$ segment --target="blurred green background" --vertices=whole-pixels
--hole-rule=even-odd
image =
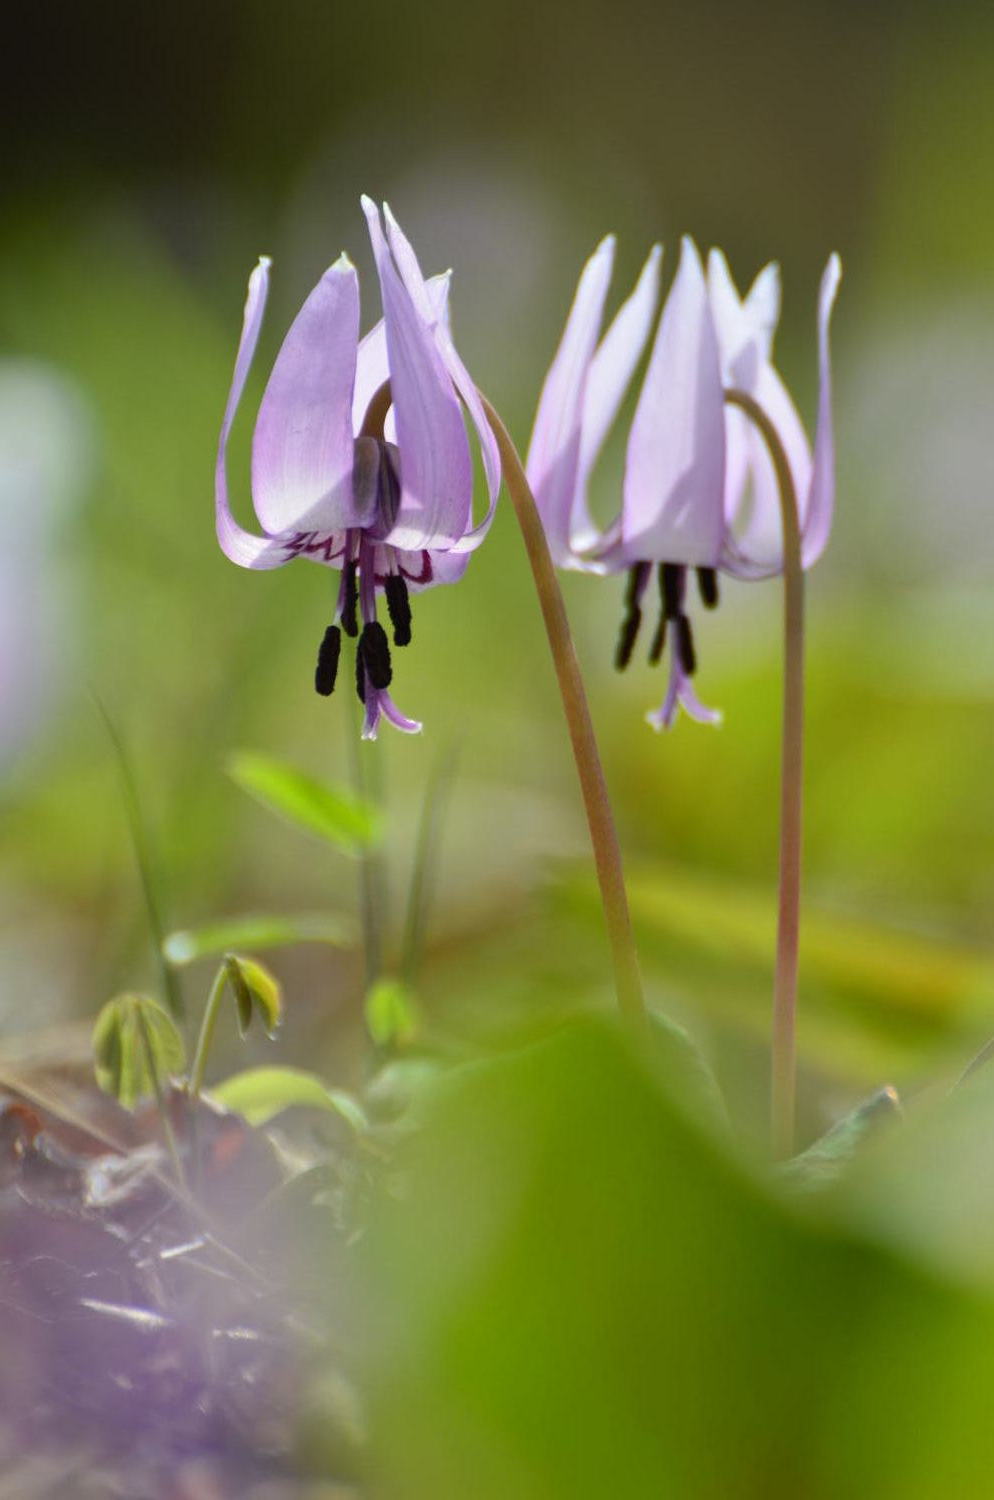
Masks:
[[[806,928],[800,1035],[806,1136],[879,1081],[911,1089],[953,1074],[994,1027],[994,804],[994,620],[990,405],[994,376],[994,19],[988,5],[641,1],[353,6],[304,0],[132,7],[98,0],[84,7],[24,6],[8,20],[3,213],[0,217],[0,589],[1,1020],[9,1035],[91,1014],[116,987],[154,982],[113,757],[90,694],[96,691],[126,736],[159,859],[170,926],[182,927],[245,911],[354,910],[357,870],[274,822],[227,779],[225,757],[248,746],[347,781],[351,720],[345,695],[319,701],[311,687],[314,653],[328,615],[329,573],[302,563],[259,577],[232,567],[213,540],[212,468],[248,274],[261,250],[276,258],[266,355],[320,272],[345,247],[361,267],[367,326],[379,313],[357,195],[389,199],[430,271],[454,266],[453,312],[461,352],[522,445],[583,259],[608,229],[620,235],[619,299],[655,238],[665,241],[671,272],[680,233],[724,247],[741,286],[771,257],[781,261],[785,292],[778,361],[809,423],[815,399],[814,295],[827,253],[840,250],[846,273],[835,322],[839,504],[831,549],[811,579]],[[439,756],[458,750],[420,991],[430,1025],[451,1035],[497,1034],[551,1008],[602,1003],[609,992],[606,950],[589,882],[584,825],[550,665],[511,511],[505,506],[462,586],[421,597],[395,695],[426,727],[418,741],[383,733],[379,749],[397,918],[424,788]],[[700,626],[701,695],[726,713],[719,731],[686,723],[658,738],[643,721],[663,686],[641,662],[621,680],[610,669],[621,585],[571,577],[564,582],[631,871],[634,912],[653,1001],[682,1019],[709,1053],[743,1129],[762,1131],[777,829],[778,586],[726,585],[721,609]],[[348,1077],[361,989],[357,956],[311,945],[273,957],[290,993],[284,1052]],[[621,441],[600,467],[595,501],[605,517],[617,502]],[[241,421],[235,470],[246,523],[249,419]],[[196,967],[185,976],[192,1001],[209,977]]]

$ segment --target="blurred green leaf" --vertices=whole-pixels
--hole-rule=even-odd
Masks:
[[[548,1042],[450,1075],[434,1092],[423,1129],[401,1146],[363,1245],[370,1337],[364,1374],[371,1415],[370,1470],[376,1492],[407,1500],[471,1494],[474,1500],[644,1500],[648,1495],[693,1500],[854,1500],[947,1500],[951,1493],[986,1494],[994,1448],[988,1396],[994,1374],[994,1310],[989,1302],[918,1269],[903,1255],[781,1201],[686,1116],[620,1028],[592,1023],[565,1027]]]
[[[782,1179],[798,1191],[815,1191],[832,1183],[840,1177],[864,1145],[884,1127],[902,1117],[902,1109],[897,1092],[887,1085],[859,1104],[806,1150],[784,1164],[781,1170]]]
[[[994,982],[994,954],[977,948],[890,929],[871,921],[842,917],[806,907],[801,934],[801,968],[841,986],[850,986],[875,997],[880,1004],[940,1012]],[[628,883],[635,918],[651,927],[744,962],[772,966],[775,948],[775,895],[772,885],[768,893],[710,878],[693,871],[656,866],[637,869]]]
[[[259,1067],[240,1072],[210,1090],[211,1094],[226,1107],[242,1115],[253,1125],[262,1125],[285,1109],[297,1105],[310,1106],[337,1114],[357,1133],[367,1129],[366,1116],[357,1101],[345,1091],[329,1087],[314,1073],[290,1067]]]
[[[116,1098],[126,1108],[131,1109],[139,1100],[155,1093],[155,1078],[161,1081],[184,1071],[185,1050],[182,1038],[168,1012],[155,999],[135,994],[124,994],[106,1003],[99,1013],[94,1026],[92,1043],[96,1078],[101,1089]]]
[[[228,771],[234,781],[264,806],[295,826],[315,835],[353,857],[378,843],[381,836],[381,818],[376,808],[347,788],[317,780],[274,758],[255,752],[238,752],[228,761]]]
[[[418,1030],[418,1011],[412,992],[398,979],[382,979],[373,986],[365,998],[364,1011],[367,1028],[374,1043],[380,1047],[401,1046],[412,1041]]]
[[[181,966],[202,958],[225,953],[233,949],[262,949],[292,945],[302,942],[319,942],[337,946],[348,946],[355,940],[354,926],[347,916],[316,914],[284,915],[250,915],[169,934],[164,943],[164,954],[172,965]]]
[[[423,1101],[431,1097],[432,1087],[448,1070],[440,1060],[427,1057],[401,1057],[389,1061],[373,1075],[363,1092],[363,1101],[372,1118],[381,1123],[392,1124],[404,1117],[406,1125],[415,1126],[421,1121]]]
[[[838,1188],[838,1201],[859,1226],[906,1254],[913,1253],[953,1275],[970,1278],[994,1292],[994,1073],[984,1068],[950,1093],[934,1093],[918,1101],[899,1132],[889,1132],[870,1150],[862,1154]]]
[[[718,1082],[710,1066],[688,1031],[668,1016],[654,1009],[649,1014],[653,1053],[674,1094],[700,1121],[726,1128],[729,1123],[726,1105]]]
[[[869,920],[833,915],[808,903],[802,916],[800,965],[803,1000],[799,1044],[813,1059],[851,1074],[855,1071],[878,1078],[882,1067],[894,1073],[902,1052],[937,1038],[957,1019],[994,991],[994,954],[982,947],[898,930]],[[634,866],[628,880],[631,908],[647,963],[656,963],[662,975],[687,972],[696,1004],[765,1036],[768,1025],[767,987],[773,972],[775,941],[775,891],[709,877],[697,871],[653,864]],[[584,919],[595,909],[596,891],[588,876],[568,873],[555,890],[564,911]]]

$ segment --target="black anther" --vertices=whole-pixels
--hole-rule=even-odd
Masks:
[[[346,634],[353,638],[358,635],[357,603],[358,599],[357,578],[357,564],[355,560],[345,562],[343,573],[344,591],[341,618],[341,625]]]
[[[408,589],[404,578],[399,574],[391,574],[386,577],[384,586],[387,609],[392,626],[394,643],[399,647],[408,646],[412,637],[411,627],[412,619]]]
[[[615,653],[615,668],[620,671],[625,669],[629,664],[642,619],[642,613],[637,605],[629,604],[629,609],[622,622],[621,630]]]
[[[359,701],[364,704],[366,700],[366,666],[361,640],[357,645],[355,657],[355,670],[356,690]]]
[[[681,614],[685,593],[686,568],[681,565],[665,563],[660,566],[659,577],[660,589],[665,616],[669,619],[675,619]]]
[[[378,689],[387,689],[392,679],[392,670],[389,646],[385,630],[379,622],[374,620],[364,624],[358,647],[358,653],[362,658],[371,684]]]
[[[679,615],[675,621],[676,633],[676,647],[680,663],[684,672],[688,676],[692,676],[696,669],[696,659],[690,622],[686,615]]]
[[[716,569],[708,567],[698,567],[696,571],[699,591],[702,602],[706,608],[712,609],[716,607],[719,601],[718,579]]]
[[[636,564],[629,569],[625,597],[625,606],[630,610],[638,606],[647,581],[651,565],[645,562],[641,562]]]
[[[319,648],[315,677],[315,689],[320,696],[329,696],[333,693],[337,678],[341,648],[341,631],[337,625],[330,625],[326,630]]]
[[[656,665],[661,658],[665,647],[667,632],[667,618],[664,612],[660,617],[650,648],[649,661],[650,665]]]

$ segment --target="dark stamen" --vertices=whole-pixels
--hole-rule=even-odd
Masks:
[[[388,614],[393,627],[393,637],[395,645],[402,647],[409,644],[412,637],[411,628],[412,618],[407,584],[402,576],[398,574],[387,575],[384,587]]]
[[[341,647],[341,632],[338,626],[330,625],[326,630],[319,649],[315,674],[315,689],[320,696],[329,696],[333,693],[337,678]]]
[[[650,564],[641,561],[629,569],[624,598],[625,610],[615,654],[615,665],[618,671],[624,670],[629,664],[642,619],[640,601],[649,574]]]
[[[629,605],[629,610],[622,622],[621,630],[615,653],[615,666],[617,670],[624,670],[629,664],[642,619],[642,613],[637,605]]]
[[[357,643],[355,658],[355,670],[356,690],[359,701],[364,704],[366,700],[366,667],[364,653],[362,647],[362,640]]]
[[[667,632],[667,619],[664,612],[660,617],[650,648],[649,661],[650,665],[656,665],[661,658],[665,647]]]
[[[676,619],[681,614],[685,592],[686,568],[681,565],[665,563],[660,566],[659,577],[660,588],[665,618]]]
[[[357,602],[358,598],[357,579],[357,564],[354,559],[345,563],[343,572],[344,592],[341,616],[342,629],[351,637],[356,637],[358,633]]]
[[[625,606],[630,610],[637,608],[646,584],[650,570],[650,563],[640,562],[631,567],[629,571],[625,595]]]
[[[364,624],[357,653],[362,657],[371,684],[378,689],[387,689],[392,679],[392,670],[389,646],[385,630],[379,622],[374,620]]]
[[[675,623],[676,627],[676,647],[680,663],[686,676],[692,676],[696,669],[696,659],[690,621],[685,615],[679,615]]]
[[[718,579],[716,569],[708,567],[698,567],[696,571],[699,591],[702,602],[706,608],[712,609],[716,607],[719,601]]]

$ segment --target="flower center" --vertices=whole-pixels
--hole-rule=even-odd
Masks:
[[[356,691],[364,704],[369,689],[386,690],[392,679],[391,651],[386,631],[377,618],[377,592],[383,595],[395,647],[406,647],[412,640],[412,612],[408,585],[423,586],[433,581],[433,563],[429,551],[407,552],[378,539],[389,534],[397,515],[400,497],[399,461],[396,448],[382,437],[363,432],[356,445],[356,485],[369,498],[369,522],[326,540],[327,550],[341,560],[341,580],[333,623],[327,628],[319,648],[315,677],[316,692],[328,697],[335,689],[340,659],[342,632],[356,640]],[[294,539],[293,545],[304,552],[314,550],[313,534]]]

